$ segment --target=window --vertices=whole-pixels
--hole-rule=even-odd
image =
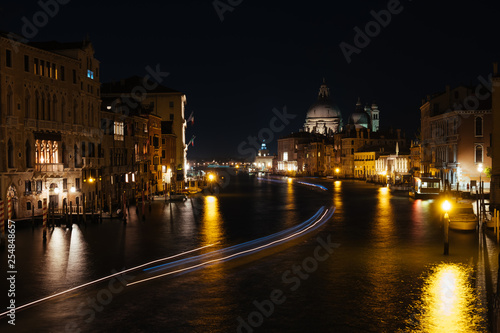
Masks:
[[[124,139],[124,124],[123,122],[115,121],[114,124],[114,140],[121,141],[125,140]]]
[[[164,150],[162,150],[162,159],[165,159],[166,157],[166,151]]]
[[[147,124],[143,124],[143,132],[146,133],[148,132]]]
[[[42,202],[40,199],[38,202],[38,209],[42,209]]]
[[[14,149],[13,144],[11,139],[9,139],[8,142],[8,156],[7,154],[8,162],[8,168],[14,168]]]
[[[174,114],[170,114],[170,121],[173,121],[174,119]]]
[[[475,150],[475,163],[483,163],[483,149],[482,145],[476,145]]]
[[[40,61],[40,73],[38,73],[42,76],[46,75],[45,74],[45,61],[41,60]]]
[[[26,208],[29,212],[30,211],[32,210],[32,206],[30,201],[29,200],[26,204]]]
[[[30,180],[26,180],[25,183],[25,193],[27,194],[31,194],[31,182]]]
[[[28,55],[24,55],[24,68],[25,72],[29,72],[30,70],[29,57]]]
[[[72,70],[73,84],[76,84],[77,83],[77,79],[76,70],[74,69]]]
[[[80,190],[80,178],[75,178],[75,186],[76,190]]]
[[[483,135],[483,118],[479,116],[475,118],[475,136],[478,137],[482,137]]]
[[[169,103],[169,107],[172,108],[174,107],[174,102],[172,101],[170,102]]]
[[[34,58],[34,74],[39,75],[39,60],[36,58]]]
[[[283,155],[283,161],[288,161],[288,152],[284,152]]]
[[[37,193],[41,193],[42,191],[42,180],[37,180],[36,183],[36,189]],[[39,208],[41,208],[41,205],[39,205]],[[41,204],[41,201],[40,202]]]
[[[56,80],[58,79],[58,75],[56,66],[53,62],[52,67],[52,78],[56,79]]]
[[[156,148],[160,147],[159,146],[159,138],[158,136],[154,136],[153,139],[153,146]]]
[[[60,74],[61,81],[65,81],[65,68],[66,67],[62,66],[61,65]]]
[[[8,67],[12,67],[12,51],[10,50],[6,50],[6,66]]]
[[[94,79],[94,74],[92,70],[91,72],[90,68],[88,71],[87,69],[87,77],[91,79]]]
[[[63,191],[67,191],[67,187],[68,181],[67,183],[67,178],[64,178],[63,181]]]

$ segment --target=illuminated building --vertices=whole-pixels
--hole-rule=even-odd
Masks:
[[[330,91],[323,79],[323,83],[320,87],[317,101],[309,108],[304,126],[306,132],[322,134],[328,136],[341,131],[343,125],[341,112],[337,106],[332,103],[330,95]]]
[[[172,171],[178,174],[184,180],[186,174],[185,165],[187,162],[186,156],[187,148],[185,140],[185,130],[187,125],[185,117],[185,107],[187,102],[185,94],[152,81],[136,76],[116,82],[112,82],[103,84],[102,91],[103,97],[115,98],[121,98],[127,104],[129,108],[133,109],[135,105],[141,104],[141,107],[147,108],[151,114],[161,117],[162,121],[172,121],[172,134],[176,136],[175,151],[175,162],[176,168]]]
[[[271,172],[273,168],[273,161],[275,158],[275,156],[270,155],[266,145],[265,140],[262,143],[261,148],[258,152],[254,162],[255,165],[257,170],[260,171],[267,172]]]
[[[100,141],[99,118],[100,100],[99,61],[95,59],[93,46],[89,40],[71,43],[47,42],[17,42],[0,33],[0,76],[2,80],[0,87],[0,175],[0,197],[5,200],[7,196],[13,199],[14,217],[19,218],[31,216],[33,206],[36,215],[42,213],[42,200],[46,199],[58,209],[62,209],[64,203],[76,205],[77,200],[81,204],[85,194],[87,205],[98,196],[99,188],[87,182],[88,177],[96,177],[102,162]]]
[[[490,138],[493,128],[493,123],[491,105],[491,95],[485,98],[486,87],[481,89],[462,86],[451,89],[448,85],[444,92],[428,96],[421,107],[421,175],[441,178],[443,185],[449,183],[454,189],[459,182],[461,190],[466,190],[467,184],[471,185],[475,182],[479,182],[480,175],[478,171],[478,165],[482,164],[484,168],[491,167],[491,158],[487,152],[490,147]],[[489,188],[489,178],[481,177],[485,184],[485,188]]]

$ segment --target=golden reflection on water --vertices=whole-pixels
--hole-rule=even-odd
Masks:
[[[205,207],[202,222],[202,231],[203,245],[213,244],[221,240],[222,234],[222,220],[220,212],[219,201],[216,196],[204,196],[205,203]]]
[[[394,218],[393,209],[391,205],[390,198],[390,193],[388,187],[380,187],[377,196],[378,202],[374,222],[375,222],[373,230],[374,230],[374,240],[377,240],[379,244],[383,247],[390,247],[394,238]]]
[[[486,331],[485,315],[486,309],[480,303],[479,297],[471,284],[473,270],[470,266],[455,264],[443,263],[431,270],[429,275],[424,281],[421,298],[409,323],[412,332],[481,332]]]

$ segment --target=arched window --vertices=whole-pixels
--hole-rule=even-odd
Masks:
[[[52,109],[51,98],[49,94],[47,97],[47,119],[50,120],[48,121],[53,120],[52,115]]]
[[[28,139],[25,145],[25,154],[26,164],[26,168],[31,168],[32,166],[31,146],[31,145]]]
[[[40,108],[41,114],[41,119],[44,120],[46,119],[45,111],[46,107],[45,95],[43,93],[41,96],[41,104]]]
[[[82,153],[82,157],[86,157],[86,146],[85,142],[82,142],[81,146],[82,148],[81,147]]]
[[[475,118],[475,136],[478,137],[482,137],[483,135],[483,118],[479,116]]]
[[[14,147],[11,139],[9,139],[8,144],[8,168],[14,168]]]
[[[35,115],[37,120],[40,120],[41,118],[41,100],[40,95],[38,91],[36,91],[35,94],[35,109],[36,115]]]
[[[52,163],[59,163],[58,147],[58,143],[54,141],[52,145]]]
[[[41,163],[40,160],[40,147],[39,142],[37,139],[35,142],[35,163]]]
[[[26,90],[25,93],[25,117],[26,119],[31,118],[30,109],[31,98],[30,94],[28,90]]]
[[[61,120],[58,115],[57,104],[57,99],[55,95],[53,96],[52,109],[52,117],[51,119],[55,121],[61,121]]]
[[[476,145],[475,148],[475,163],[483,163],[483,149],[482,145]]]
[[[7,116],[12,116],[13,114],[13,107],[14,109],[13,102],[13,94],[12,89],[9,85],[7,91]]]
[[[68,120],[65,108],[65,100],[63,97],[61,100],[61,111],[60,118],[63,123],[66,123]]]
[[[66,146],[64,142],[62,144],[62,162],[64,165],[64,167],[68,167],[68,160],[66,154],[67,156],[66,147]]]
[[[77,102],[78,101],[74,100],[73,109],[73,123],[76,124],[77,124],[77,120],[78,114],[77,110],[78,106],[77,107]]]

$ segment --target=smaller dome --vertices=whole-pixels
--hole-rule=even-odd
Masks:
[[[368,128],[370,125],[370,117],[367,112],[365,112],[360,100],[358,99],[356,106],[355,112],[352,113],[348,120],[348,124],[350,125],[354,125],[357,127],[363,127]]]

